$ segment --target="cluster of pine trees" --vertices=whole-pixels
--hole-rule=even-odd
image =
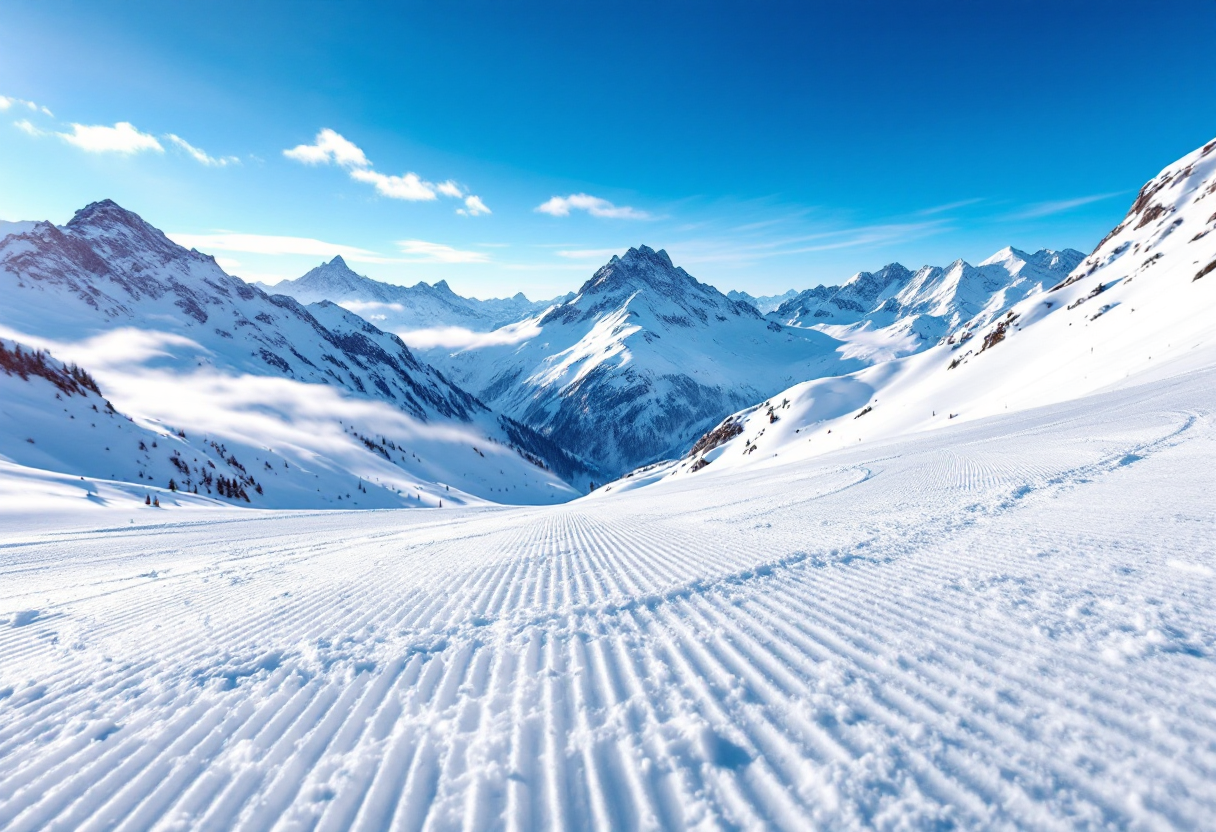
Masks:
[[[86,371],[74,364],[58,365],[46,351],[24,352],[18,344],[10,351],[0,341],[0,367],[9,375],[15,374],[27,381],[31,375],[46,378],[64,393],[86,395],[88,390],[100,396],[100,390],[96,382]]]
[[[224,497],[231,499],[244,499],[247,503],[250,502],[248,495],[239,481],[235,479],[229,479],[221,475],[216,478],[216,487],[219,494]]]

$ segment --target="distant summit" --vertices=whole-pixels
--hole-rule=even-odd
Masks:
[[[606,262],[584,283],[576,295],[535,320],[534,326],[457,351],[433,350],[421,353],[446,374],[490,404],[614,475],[663,457],[681,453],[694,438],[731,411],[735,402],[753,401],[774,392],[792,379],[840,372],[862,366],[835,354],[836,340],[815,331],[791,331],[765,318],[751,304],[728,297],[674,264],[666,252],[642,244]]]
[[[339,255],[311,270],[299,278],[272,285],[256,284],[269,294],[288,295],[305,304],[327,301],[353,309],[382,328],[397,332],[451,328],[483,332],[516,322],[541,312],[560,300],[533,302],[520,292],[509,298],[484,300],[463,297],[452,290],[445,279],[432,285],[422,282],[409,286],[386,283],[355,273]]]
[[[975,267],[960,258],[946,267],[925,266],[914,272],[895,262],[875,272],[858,272],[839,286],[815,286],[780,304],[768,317],[785,325],[818,328],[846,341],[865,340],[864,354],[884,360],[916,352],[954,334],[985,325],[1014,304],[1063,280],[1084,258],[1083,253],[1070,249],[1057,250],[1043,249],[1031,254],[1007,246]]]

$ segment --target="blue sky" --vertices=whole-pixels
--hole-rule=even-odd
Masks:
[[[216,255],[229,270],[250,280],[293,277],[338,252],[358,271],[389,282],[447,281],[466,295],[547,297],[575,288],[615,251],[640,243],[662,248],[706,283],[761,294],[834,282],[894,260],[911,267],[963,257],[975,263],[1004,246],[1091,248],[1122,215],[1142,183],[1171,161],[1216,135],[1216,9],[1206,0],[1152,3],[520,3],[250,3],[33,2],[8,0],[0,22],[0,220],[44,218],[63,223],[86,202],[111,197],[172,235]]]

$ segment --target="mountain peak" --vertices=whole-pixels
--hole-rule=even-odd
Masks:
[[[644,244],[628,249],[623,256],[614,256],[585,283],[579,293],[590,292],[594,294],[626,288],[635,289],[645,286],[655,289],[665,295],[679,294],[677,287],[687,284],[696,284],[695,280],[682,269],[675,267],[665,250],[655,250]]]
[[[77,211],[63,229],[68,234],[87,241],[110,257],[134,258],[129,262],[141,261],[160,263],[188,255],[187,250],[171,241],[163,232],[148,223],[137,214],[122,207],[109,198],[86,205]],[[190,256],[211,260],[210,256],[196,253]]]
[[[1054,274],[1067,274],[1084,259],[1084,254],[1075,250],[1066,248],[1061,250],[1039,249],[1032,254],[1011,246],[1006,246],[980,263],[980,267],[998,265],[1013,273],[1019,273],[1026,266]]]
[[[67,224],[67,228],[79,233],[92,230],[101,231],[121,227],[138,230],[153,229],[140,216],[120,206],[112,200],[105,199],[89,204],[75,212],[74,216]]]
[[[983,266],[1006,262],[1013,259],[1019,259],[1025,262],[1031,259],[1032,256],[1012,246],[1006,246],[981,262],[979,265]]]
[[[621,260],[627,263],[641,263],[648,262],[660,264],[668,269],[675,269],[674,265],[665,250],[655,250],[643,244],[635,248],[630,248]],[[618,259],[614,256],[613,261]]]
[[[341,255],[336,255],[328,264],[330,266],[343,268],[350,269]]]

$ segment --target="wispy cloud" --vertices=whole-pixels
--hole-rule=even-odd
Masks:
[[[568,217],[573,209],[584,211],[593,217],[615,219],[645,220],[652,218],[649,213],[627,206],[617,206],[608,200],[582,193],[565,196],[554,196],[534,209],[536,212],[543,213],[556,217]]]
[[[477,348],[483,347],[515,344],[538,336],[541,331],[537,323],[537,319],[533,318],[505,326],[491,332],[477,332],[454,326],[415,330],[399,330],[395,333],[409,346],[419,349],[426,349],[437,347],[452,349]]]
[[[919,216],[929,216],[954,210],[986,201],[983,197],[966,199],[927,208],[914,212]]]
[[[603,249],[590,249],[560,250],[556,252],[557,256],[569,259],[590,259],[597,260],[606,259],[623,252],[626,248],[605,248]]]
[[[771,258],[852,248],[886,246],[918,239],[945,231],[950,227],[945,219],[930,219],[920,222],[896,222],[851,226],[831,227],[809,233],[757,239],[722,238],[692,239],[681,242],[674,241],[666,247],[676,258],[685,263],[728,263],[744,265]]]
[[[118,122],[114,126],[71,124],[72,133],[58,133],[65,141],[87,152],[94,153],[115,153],[125,155],[132,155],[143,152],[163,153],[164,148],[154,136],[141,132],[128,122]]]
[[[240,159],[234,156],[213,157],[202,150],[192,145],[178,135],[170,133],[164,137],[189,155],[201,164],[214,167],[223,167],[232,164],[240,164]]]
[[[372,163],[360,147],[332,129],[324,128],[319,131],[312,144],[304,144],[282,151],[285,157],[307,165],[334,164],[345,169],[352,180],[372,185],[379,194],[386,197],[406,201],[434,201],[439,196],[465,200],[465,207],[457,210],[460,215],[473,216],[491,213],[478,196],[471,195],[458,183],[450,179],[436,184],[425,180],[413,171],[400,175],[388,175],[375,170]]]
[[[410,172],[402,176],[385,175],[370,169],[355,169],[350,171],[351,179],[374,185],[377,192],[386,197],[408,201],[431,201],[436,199],[436,190],[431,184],[423,181],[417,174]]]
[[[173,232],[166,235],[179,245],[207,252],[213,251],[238,252],[268,255],[299,255],[328,258],[338,255],[355,262],[372,263],[393,262],[392,258],[387,258],[365,249],[303,237],[222,232],[195,234]]]
[[[457,264],[485,263],[490,262],[489,256],[483,252],[460,250],[446,245],[418,240],[403,240],[396,242],[402,252],[412,261]]]
[[[34,137],[57,135],[73,146],[90,153],[114,153],[124,155],[133,155],[144,152],[163,153],[165,148],[154,135],[140,131],[129,122],[117,122],[113,126],[70,123],[71,132],[57,132],[39,127],[28,119],[21,119],[13,123],[17,128]],[[168,133],[161,137],[201,164],[212,167],[221,167],[240,163],[236,156],[213,157],[175,133]],[[17,106],[53,117],[49,109],[21,99],[0,96],[0,112]]]
[[[47,135],[47,131],[41,129],[36,126],[28,119],[21,119],[14,122],[14,126],[21,130],[29,135],[37,137]]]
[[[465,216],[478,216],[491,213],[490,209],[486,206],[478,196],[471,195],[465,198],[465,208],[457,209],[456,213]]]
[[[360,148],[332,129],[324,128],[317,135],[312,145],[302,144],[282,152],[285,157],[310,165],[333,163],[346,168],[367,168],[372,165]]]
[[[1080,197],[1071,199],[1043,202],[1030,205],[1022,210],[1010,215],[1010,219],[1034,219],[1061,213],[1089,204],[1122,195],[1126,191],[1121,191]]]
[[[0,95],[0,111],[6,111],[15,106],[24,108],[36,112],[40,112],[48,116],[53,116],[53,114],[47,107],[40,105],[28,100]]]

